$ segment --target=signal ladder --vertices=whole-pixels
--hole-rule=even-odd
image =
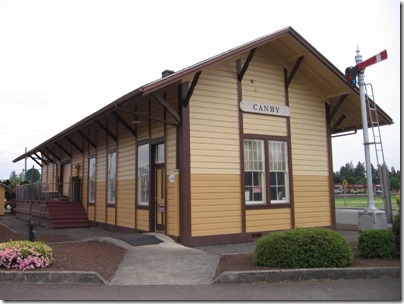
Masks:
[[[368,144],[373,144],[375,147],[375,151],[380,182],[384,203],[387,219],[387,223],[392,224],[392,211],[390,191],[390,186],[388,172],[385,162],[383,147],[378,116],[377,110],[377,106],[374,98],[373,87],[370,83],[365,85],[365,95],[369,118],[373,136],[373,142],[368,142]]]

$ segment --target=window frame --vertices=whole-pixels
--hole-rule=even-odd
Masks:
[[[249,209],[264,208],[278,208],[289,207],[292,203],[292,184],[291,175],[292,177],[291,168],[292,168],[291,161],[291,151],[290,140],[288,137],[280,136],[270,136],[251,134],[247,134],[242,137],[242,147],[243,151],[242,158],[242,190],[243,196],[242,198],[245,208]],[[244,144],[246,140],[259,140],[263,141],[265,169],[265,196],[263,199],[262,203],[254,203],[246,200],[244,193],[246,188],[245,173],[245,156]],[[270,142],[281,142],[285,143],[286,171],[285,183],[286,191],[286,200],[275,200],[271,201],[270,166],[270,155],[269,148]]]
[[[107,197],[106,201],[108,206],[115,206],[116,202],[116,189],[117,169],[117,154],[115,150],[112,150],[107,153],[107,172],[106,176],[107,180],[106,183],[107,187],[106,192]],[[115,155],[114,160],[114,169],[115,167],[114,173],[115,175],[113,181],[113,194],[112,196],[113,200],[111,200],[111,194],[110,192],[111,188],[111,184],[110,184],[112,179],[110,177],[110,166],[111,162],[110,157],[111,155]]]
[[[88,178],[87,182],[88,182],[87,200],[89,204],[95,204],[96,202],[96,181],[97,167],[97,163],[96,156],[90,156],[88,159]],[[90,172],[91,172],[91,161],[94,160],[94,168],[93,179],[90,177],[92,176]],[[93,193],[93,200],[90,199],[90,193]],[[91,181],[93,181],[93,188],[91,192],[91,189]]]

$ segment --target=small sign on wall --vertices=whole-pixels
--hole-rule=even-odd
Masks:
[[[290,108],[286,106],[278,105],[272,105],[263,103],[248,101],[244,100],[240,102],[240,109],[244,112],[256,113],[260,114],[271,115],[289,117],[290,115]]]

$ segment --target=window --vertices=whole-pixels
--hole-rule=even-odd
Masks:
[[[256,203],[263,203],[265,196],[265,174],[264,170],[265,166],[264,161],[264,142],[261,140],[244,140],[244,164],[245,192],[245,196],[246,202],[251,204]]]
[[[95,192],[96,172],[96,158],[94,157],[90,157],[88,163],[88,202],[91,203],[95,203]]]
[[[244,139],[244,181],[245,201],[247,205],[262,204],[276,204],[289,203],[289,187],[288,164],[287,141],[259,139]]]
[[[111,152],[113,153],[108,153],[107,166],[108,170],[107,175],[107,203],[110,204],[115,204],[116,184],[116,152]]]
[[[138,205],[149,206],[150,197],[149,199],[150,192],[150,188],[149,183],[150,177],[149,172],[150,168],[149,153],[149,145],[145,144],[138,147],[137,159],[138,169],[138,176],[137,201]]]
[[[283,203],[288,202],[288,184],[287,165],[288,161],[287,156],[287,146],[286,142],[274,141],[269,141],[268,145],[269,157],[269,165],[270,197],[271,203]]]
[[[164,163],[165,159],[164,148],[164,144],[160,144],[156,146],[155,161],[156,164],[159,164]]]

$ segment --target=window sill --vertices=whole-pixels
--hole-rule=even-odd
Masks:
[[[261,209],[267,209],[286,208],[290,208],[291,206],[290,202],[286,203],[281,203],[263,204],[246,204],[245,207],[246,210]]]

